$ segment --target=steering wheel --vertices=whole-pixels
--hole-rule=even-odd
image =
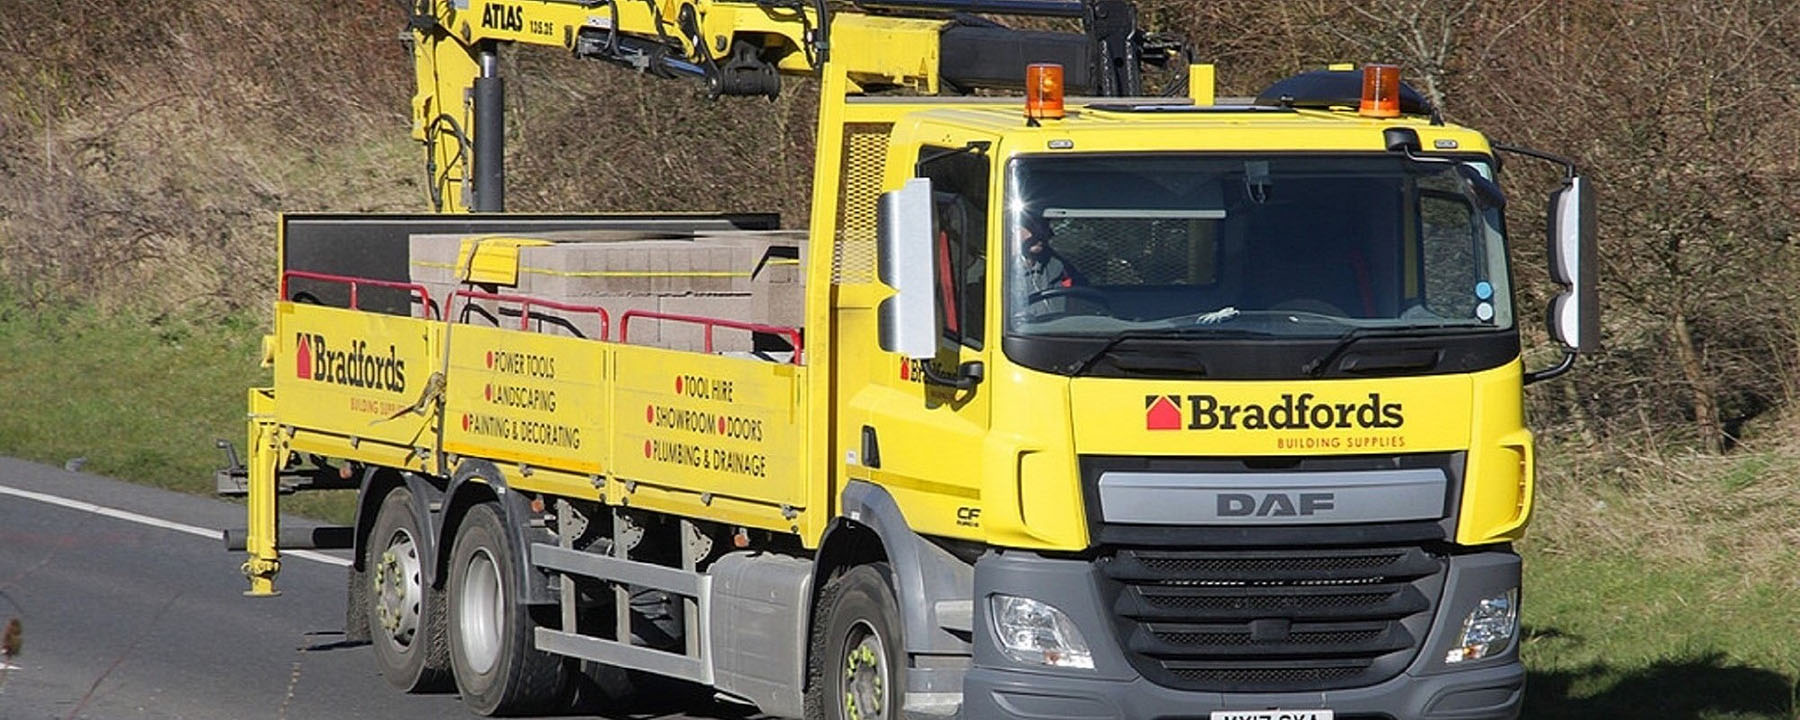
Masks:
[[[1035,306],[1038,302],[1059,298],[1063,298],[1090,303],[1097,306],[1106,313],[1111,313],[1110,299],[1105,292],[1092,286],[1082,285],[1057,285],[1027,294],[1027,306]]]

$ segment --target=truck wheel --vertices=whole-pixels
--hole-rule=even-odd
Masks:
[[[373,581],[370,572],[352,567],[347,570],[347,586],[344,642],[348,644],[369,644],[372,638],[366,616],[370,611],[369,604]]]
[[[806,716],[831,720],[887,720],[899,718],[906,685],[906,660],[899,630],[898,606],[892,588],[891,571],[886,563],[857,566],[828,584],[815,612],[811,651]]]
[[[449,660],[444,634],[445,612],[442,593],[424,584],[422,571],[428,559],[423,556],[424,523],[415,513],[410,491],[398,487],[385,496],[366,544],[363,573],[367,596],[363,613],[380,672],[389,684],[409,693],[447,687]]]
[[[571,660],[569,665],[572,681],[571,696],[568,708],[578,714],[622,716],[636,710],[633,704],[637,699],[640,679],[631,671],[594,661],[582,660]]]
[[[495,505],[483,504],[471,508],[458,529],[452,555],[448,589],[450,653],[457,686],[468,709],[482,715],[515,714],[550,708],[566,700],[567,679],[562,658],[535,649],[533,634],[536,625],[527,606],[519,603],[514,590],[515,564],[522,561],[523,551],[514,549]]]

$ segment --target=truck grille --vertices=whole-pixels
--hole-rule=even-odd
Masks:
[[[1189,690],[1220,692],[1271,692],[1343,688],[1375,684],[1399,674],[1416,654],[1428,628],[1443,580],[1444,560],[1416,547],[1234,551],[1179,551],[1124,549],[1098,560],[1109,582],[1119,637],[1128,658],[1145,677],[1158,684]]]

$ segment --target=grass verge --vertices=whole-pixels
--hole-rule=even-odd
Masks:
[[[1524,654],[1529,673],[1525,719],[1657,717],[1701,720],[1784,719],[1799,718],[1800,658],[1792,652],[1800,621],[1792,610],[1800,601],[1800,543],[1792,512],[1800,503],[1800,488],[1787,480],[1800,466],[1800,454],[1780,449],[1748,451],[1726,457],[1664,456],[1621,449],[1602,457],[1554,451],[1545,455],[1533,532],[1519,547],[1525,559]]]
[[[269,383],[268,371],[258,367],[257,356],[264,323],[244,315],[210,319],[97,312],[81,308],[41,308],[27,312],[16,307],[0,311],[0,396],[7,398],[7,410],[0,413],[0,454],[60,465],[77,465],[84,471],[187,493],[210,494],[214,491],[213,472],[224,465],[224,456],[215,446],[216,439],[226,438],[244,452],[246,389]],[[348,523],[353,505],[344,493],[307,493],[282,498],[282,511]]]

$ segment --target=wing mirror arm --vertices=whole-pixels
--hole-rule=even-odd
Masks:
[[[1494,150],[1527,156],[1561,165],[1564,171],[1563,184],[1549,195],[1546,221],[1550,275],[1563,289],[1550,303],[1546,317],[1550,335],[1563,346],[1563,357],[1557,365],[1545,369],[1525,372],[1523,380],[1528,384],[1557,377],[1569,371],[1579,354],[1599,351],[1600,345],[1595,200],[1591,185],[1571,160],[1540,151],[1495,144]]]
[[[1566,373],[1573,368],[1578,353],[1565,348],[1561,360],[1554,366],[1539,370],[1528,370],[1523,373],[1523,384],[1528,385],[1541,381],[1553,379]]]

